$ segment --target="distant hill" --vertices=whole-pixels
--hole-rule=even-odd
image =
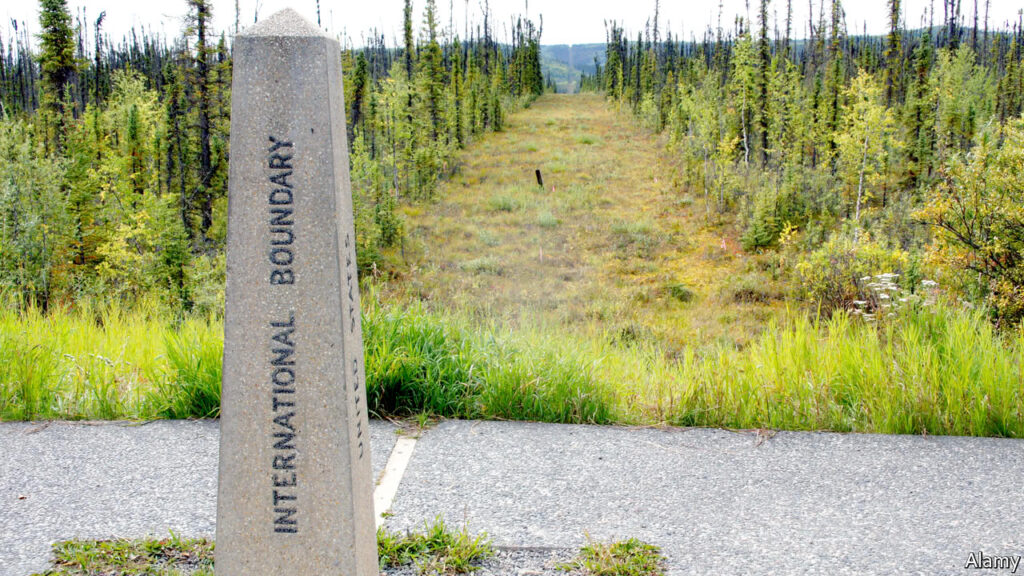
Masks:
[[[603,66],[606,59],[606,43],[601,43],[570,45],[541,45],[541,62],[545,80],[550,76],[555,82],[559,92],[577,92],[581,74],[595,74],[595,58]],[[872,35],[850,34],[849,41],[855,45],[872,44],[880,51],[886,35]],[[904,31],[903,41],[915,46],[925,32],[925,27]],[[807,46],[807,39],[793,39],[794,58],[801,59]],[[941,40],[947,36],[946,27],[937,25],[930,29],[932,38]],[[1012,39],[1012,34],[1005,31],[992,30],[988,33],[996,38]],[[699,42],[685,41],[681,43],[682,50],[691,50],[699,46]],[[962,27],[959,32],[966,38],[970,37],[971,27]]]
[[[578,90],[580,76],[584,73],[592,75],[595,71],[595,59],[604,64],[606,46],[603,42],[594,44],[568,45],[545,45],[541,47],[541,57],[543,72],[546,79],[549,75],[556,84],[559,92],[574,92]]]

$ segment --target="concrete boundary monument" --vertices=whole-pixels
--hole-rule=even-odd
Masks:
[[[216,575],[370,576],[378,573],[355,244],[339,44],[288,8],[271,16],[237,37],[234,47],[227,264],[227,292],[216,536]]]

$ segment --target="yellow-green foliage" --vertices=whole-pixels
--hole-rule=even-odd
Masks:
[[[931,250],[932,259],[951,271],[950,280],[956,284],[981,291],[1000,319],[1009,324],[1018,323],[1024,316],[1024,182],[1020,174],[1024,163],[1024,118],[1010,122],[1000,134],[986,134],[970,155],[954,158],[948,165],[946,181],[932,189],[927,204],[918,212],[918,216],[933,226],[936,232],[936,241]],[[1004,139],[1001,147],[996,146],[995,138]]]
[[[14,306],[0,308],[0,362],[5,368],[0,373],[0,419],[83,419],[145,418],[161,414],[170,404],[181,401],[178,394],[195,386],[216,386],[219,405],[221,326],[219,321],[194,317],[182,321],[166,316],[155,306],[126,313],[117,307],[65,309],[56,307],[45,314],[33,306],[19,312]],[[215,365],[215,374],[209,375],[203,383],[189,379],[195,356],[207,357]],[[180,417],[201,416],[187,410],[174,413]],[[169,351],[177,351],[177,358],[167,356]]]
[[[999,323],[1012,326],[1024,318],[1024,268],[1021,159],[1022,68],[1020,51],[1003,54],[982,43],[966,41],[970,28],[963,28],[960,42],[926,30],[917,35],[900,29],[895,13],[883,59],[865,57],[865,48],[876,40],[847,32],[838,3],[833,3],[830,23],[822,13],[820,43],[803,50],[790,50],[788,41],[772,45],[765,2],[755,22],[741,17],[735,35],[700,52],[680,54],[672,41],[650,44],[634,41],[614,22],[608,28],[606,66],[580,81],[586,88],[604,91],[617,107],[627,107],[641,123],[657,131],[665,128],[670,151],[680,166],[680,179],[705,198],[708,224],[731,224],[736,217],[745,227],[741,245],[749,252],[774,251],[784,228],[791,225],[795,243],[811,253],[835,234],[872,236],[882,244],[911,252],[915,260],[930,249],[934,257],[928,274],[949,273],[943,288],[970,303],[988,305]],[[846,307],[858,290],[850,277],[867,266],[867,253],[825,249],[803,258],[789,258],[780,271],[827,312]],[[789,265],[801,260],[820,270],[798,269],[794,274]]]
[[[91,298],[132,306],[141,299],[158,300],[161,305],[178,310],[197,308],[204,313],[224,306],[216,287],[223,284],[223,254],[215,249],[194,254],[182,222],[182,198],[167,189],[167,178],[161,178],[161,168],[167,169],[165,143],[167,127],[156,92],[147,88],[144,78],[132,71],[118,71],[112,76],[113,90],[106,107],[89,106],[80,119],[66,127],[66,146],[62,154],[48,153],[37,132],[39,119],[0,119],[0,149],[8,160],[0,168],[0,288],[6,293],[16,293],[21,300],[43,306]],[[222,247],[226,201],[213,203],[212,222],[207,234],[213,248]]]
[[[464,157],[468,170],[445,187],[446,197],[430,210],[406,209],[417,238],[408,244],[408,269],[401,283],[382,283],[368,298],[364,319],[368,396],[377,414],[432,414],[451,417],[638,424],[668,423],[749,428],[823,429],[845,431],[1022,436],[1024,332],[996,332],[981,311],[915,304],[870,321],[845,313],[866,287],[864,277],[901,272],[918,279],[913,259],[861,233],[840,234],[803,259],[792,253],[793,228],[782,231],[780,259],[795,259],[807,299],[820,301],[831,317],[813,323],[803,310],[787,313],[771,306],[775,260],[742,255],[730,230],[701,224],[708,201],[683,203],[669,170],[657,163],[657,145],[642,129],[604,109],[600,98],[544,97],[527,113],[508,118],[510,130],[529,131],[536,150],[517,154],[514,133],[493,134],[480,143],[481,149]],[[0,311],[0,415],[3,419],[196,417],[214,415],[218,406],[222,325],[217,318],[175,316],[156,304],[132,309],[52,306],[48,312],[11,305]],[[544,190],[533,183],[533,167],[561,163],[566,170],[546,177]],[[505,195],[520,209],[492,210],[489,198]],[[573,136],[581,130],[595,134],[603,145],[583,144]],[[557,226],[544,225],[538,215],[557,214]],[[611,134],[624,132],[635,139],[627,143]]]
[[[886,273],[901,274],[909,263],[908,253],[898,250],[892,250],[866,236],[857,239],[842,235],[835,235],[825,245],[802,258],[796,267],[799,277],[798,294],[817,305],[820,312],[826,316],[840,310],[852,310],[854,301],[866,299],[865,279]]]
[[[915,310],[879,327],[841,313],[817,324],[801,318],[771,328],[745,351],[724,350],[704,360],[688,354],[681,363],[684,389],[673,402],[676,406],[674,423],[692,425],[717,425],[742,428],[827,429],[841,431],[1022,437],[1024,433],[1024,332],[1004,337],[996,332],[981,313],[955,310]]]
[[[837,168],[843,184],[842,194],[844,206],[851,207],[855,222],[859,223],[862,207],[869,203],[876,190],[881,189],[887,175],[884,170],[887,156],[894,153],[895,113],[883,105],[882,98],[882,85],[870,74],[862,70],[851,82],[845,93],[849,104],[845,110],[844,129],[835,136]]]
[[[63,2],[54,2],[41,15],[44,41],[34,55],[27,34],[8,56],[8,69],[42,71],[41,82],[33,74],[0,84],[0,238],[0,289],[42,308],[89,299],[132,307],[142,300],[154,300],[176,313],[210,314],[222,309],[230,120],[231,52],[226,35],[215,46],[208,41],[216,36],[207,4],[192,2],[185,34],[171,43],[147,39],[93,53],[79,42],[76,54],[70,16]],[[406,50],[386,46],[381,35],[359,50],[347,46],[340,55],[345,77],[345,116],[352,168],[357,246],[363,271],[376,270],[380,250],[401,244],[405,231],[395,207],[401,202],[431,199],[438,183],[456,171],[455,153],[484,133],[501,130],[510,111],[528,104],[544,90],[539,58],[541,30],[527,18],[517,17],[511,43],[496,42],[491,27],[467,40],[440,31],[435,2],[426,3],[420,42],[414,42],[410,3],[405,23]]]

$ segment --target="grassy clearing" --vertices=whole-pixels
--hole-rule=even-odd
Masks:
[[[665,557],[661,555],[659,548],[633,538],[625,540],[607,543],[591,542],[582,548],[575,559],[561,568],[567,571],[581,572],[589,576],[660,576],[664,574]]]
[[[206,539],[181,539],[172,535],[169,539],[151,540],[70,541],[54,544],[54,567],[38,576],[92,576],[105,575],[132,576],[214,576],[214,543]],[[381,528],[377,531],[378,556],[381,569],[414,564],[420,574],[452,575],[470,573],[478,568],[479,563],[493,555],[493,549],[486,534],[471,536],[464,528],[455,532],[439,518],[432,523],[424,523],[423,531],[400,534]]]
[[[760,334],[769,320],[785,313],[781,291],[770,289],[775,281],[758,260],[742,253],[738,234],[728,226],[709,225],[703,204],[687,195],[662,144],[625,115],[616,114],[599,95],[545,95],[526,110],[509,117],[507,130],[482,138],[459,156],[461,168],[451,181],[442,184],[435,206],[403,208],[409,234],[403,252],[393,254],[394,275],[379,284],[383,300],[405,304],[426,299],[432,308],[511,322],[523,321],[561,327],[567,333],[605,329],[613,333],[639,326],[672,354],[692,347],[712,349],[720,345],[746,345]],[[735,277],[754,276],[756,286],[766,287],[757,298],[737,298],[730,292]],[[682,299],[667,286],[686,286],[690,293]],[[536,186],[536,169],[542,170],[545,187]],[[500,263],[501,274],[493,273],[489,263]]]

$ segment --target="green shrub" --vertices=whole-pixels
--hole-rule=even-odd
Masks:
[[[691,302],[695,298],[695,294],[692,289],[681,283],[673,283],[665,286],[665,290],[670,297],[680,302],[685,303]]]
[[[378,233],[377,241],[380,246],[385,248],[397,245],[401,240],[404,234],[404,223],[402,219],[397,213],[397,204],[393,194],[383,190],[378,196],[374,209],[374,220]]]
[[[515,212],[523,208],[523,204],[519,199],[513,196],[503,194],[499,194],[491,197],[488,202],[490,209],[497,212]]]
[[[644,128],[654,133],[660,132],[663,127],[663,118],[658,106],[658,104],[653,93],[646,93],[641,101],[637,110],[637,116]]]
[[[555,228],[562,222],[549,211],[543,211],[538,214],[537,223],[542,228]]]
[[[823,246],[808,255],[797,264],[796,268],[799,284],[799,293],[802,297],[815,303],[820,313],[827,317],[840,310],[853,310],[854,302],[868,298],[865,282],[872,277],[886,273],[901,274],[910,261],[907,253],[901,250],[892,250],[865,235],[858,240],[842,235],[835,235]]]
[[[968,291],[980,291],[997,321],[1012,326],[1024,321],[1024,187],[1020,170],[1024,162],[1024,118],[1015,118],[1000,128],[1000,134],[983,133],[978,144],[966,155],[953,154],[942,168],[942,177],[930,191],[927,203],[915,216],[931,225],[936,234],[936,241],[931,247],[933,259],[946,265]]]
[[[504,268],[497,258],[488,256],[466,261],[460,264],[460,268],[465,271],[476,274],[485,274],[500,275],[504,272]]]
[[[771,247],[776,245],[785,226],[801,226],[806,220],[805,208],[799,195],[793,192],[777,192],[773,189],[761,189],[755,195],[753,212],[748,220],[746,229],[741,239],[744,250],[751,251],[761,248]]]

